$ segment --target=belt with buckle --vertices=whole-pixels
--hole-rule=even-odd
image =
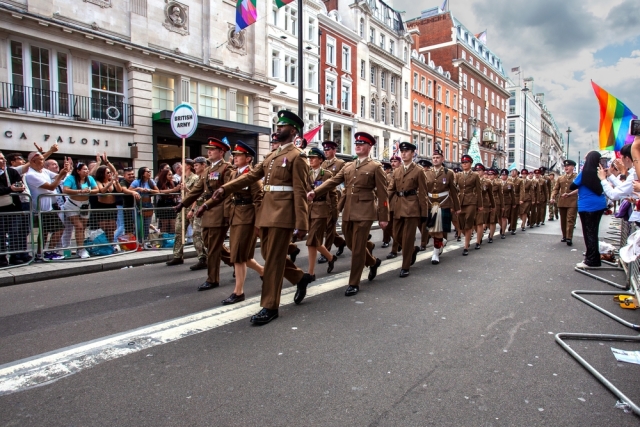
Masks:
[[[413,195],[417,195],[417,190],[413,189],[415,190],[401,191],[396,192],[396,194],[400,197],[404,197]]]
[[[266,192],[291,192],[294,190],[293,186],[273,185],[264,185],[262,189]]]
[[[234,198],[233,203],[236,205],[248,205],[253,204],[253,199],[249,198],[248,199]]]
[[[448,195],[449,195],[449,191],[444,191],[446,192],[436,193],[428,193],[428,196],[431,198],[439,198],[444,197]]]
[[[321,197],[317,197],[313,199],[313,202],[319,202],[326,201],[327,199],[326,195]]]

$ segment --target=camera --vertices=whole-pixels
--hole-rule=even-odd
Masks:
[[[15,187],[19,187],[20,188],[24,186],[23,182],[22,181],[18,181],[15,183],[14,184]]]
[[[630,135],[636,136],[640,136],[640,120],[636,119],[632,120],[631,119],[630,126],[630,132],[629,130]]]

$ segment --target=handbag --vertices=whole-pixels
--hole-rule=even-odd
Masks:
[[[621,203],[619,208],[615,215],[616,218],[620,218],[626,220],[624,221],[628,221],[633,211],[633,205],[626,199],[624,199]]]
[[[13,198],[11,195],[7,194],[7,195],[0,196],[0,207],[8,206],[13,205]],[[7,182],[7,186],[10,188],[11,185],[9,180],[9,176],[8,170],[5,170],[4,175]]]

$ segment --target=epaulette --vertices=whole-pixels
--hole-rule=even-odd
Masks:
[[[300,157],[307,158],[307,156],[306,152],[296,147],[299,151],[300,155]]]

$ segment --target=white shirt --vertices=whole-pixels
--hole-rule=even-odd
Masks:
[[[25,184],[24,191],[21,193],[24,195],[19,196],[20,199],[22,203],[29,203],[31,199],[29,197],[31,194],[29,188]],[[24,165],[20,165],[22,166],[10,167],[13,169],[17,171],[20,175],[22,178],[25,174],[24,169]]]
[[[43,195],[53,195],[57,194],[55,190],[48,190],[41,187],[44,184],[48,184],[53,183],[57,174],[44,168],[39,172],[30,167],[28,171],[24,176],[25,182],[31,193],[32,197],[32,203],[31,203],[33,212],[36,212],[38,196]],[[52,202],[57,200],[53,197],[42,197],[40,201],[40,211],[48,211],[52,210]]]
[[[621,181],[616,177],[612,175],[606,179],[600,181],[605,194],[610,200],[619,200],[630,197],[634,197],[633,190],[633,183],[636,178],[635,168],[631,167],[628,172],[626,181]],[[615,186],[615,188],[611,186],[610,180]]]

